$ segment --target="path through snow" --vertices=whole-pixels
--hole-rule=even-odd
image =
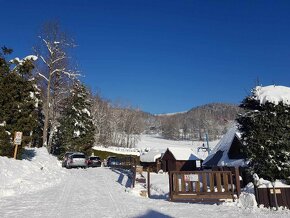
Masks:
[[[128,186],[127,176],[113,171],[108,168],[102,168],[77,169],[67,170],[66,175],[62,181],[54,186],[33,192],[24,193],[20,195],[8,196],[0,198],[0,211],[1,217],[91,217],[185,217],[246,217],[272,217],[276,215],[279,217],[287,217],[287,212],[281,212],[275,213],[268,210],[247,210],[236,206],[199,204],[177,203],[169,202],[165,200],[151,199],[136,196],[130,193],[130,189],[125,189],[126,183]]]

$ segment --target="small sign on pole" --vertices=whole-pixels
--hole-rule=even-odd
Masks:
[[[14,139],[14,146],[15,144],[14,153],[14,159],[16,159],[18,150],[18,146],[21,145],[22,139],[22,132],[15,132]]]

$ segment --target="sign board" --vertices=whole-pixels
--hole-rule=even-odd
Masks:
[[[199,181],[198,175],[196,174],[186,174],[188,175],[184,175],[184,180],[187,181],[192,181],[190,182],[195,181]]]
[[[14,144],[17,145],[21,145],[22,137],[22,132],[15,132],[14,140]]]

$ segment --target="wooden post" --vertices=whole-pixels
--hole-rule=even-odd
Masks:
[[[235,184],[236,182],[235,186],[236,184],[237,197],[239,197],[241,193],[240,180],[239,168],[237,167],[235,167],[235,182],[236,180]]]
[[[136,176],[137,167],[135,159],[133,159],[134,165],[132,163],[131,168],[131,170],[133,174],[132,183],[132,188],[136,187],[135,186]]]
[[[19,144],[15,144],[14,151],[14,159],[17,159],[18,145]]]
[[[172,181],[173,183],[173,177],[172,179],[173,175],[172,172],[168,172],[169,182],[169,198],[170,202],[172,199],[173,185]]]
[[[147,190],[148,198],[152,197],[151,196],[150,189],[150,171],[151,170],[147,169]]]
[[[276,191],[275,186],[275,182],[272,182],[273,190],[274,197],[274,201],[276,209],[277,211],[278,209],[278,204]]]

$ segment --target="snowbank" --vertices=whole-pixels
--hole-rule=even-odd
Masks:
[[[48,154],[46,148],[35,148],[31,149],[27,148],[23,160],[17,160],[10,158],[4,157],[0,157],[0,164],[1,168],[0,173],[0,197],[23,194],[23,193],[32,192],[53,186],[59,183],[63,178],[67,172],[61,168],[60,163],[57,158],[53,156]]]

